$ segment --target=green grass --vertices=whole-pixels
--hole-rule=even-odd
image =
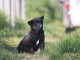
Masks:
[[[25,35],[26,35],[29,30],[29,26],[27,29],[17,30],[13,30],[7,29],[9,28],[0,31],[0,60],[80,60],[80,34],[78,34],[79,32],[77,29],[76,31],[71,33],[72,34],[65,34],[64,32],[64,28],[62,24],[60,24],[62,23],[57,21],[49,24],[44,24],[45,38],[46,38],[45,43],[46,43],[44,52],[42,53],[39,52],[41,51],[38,51],[33,55],[25,53],[19,54],[18,55],[17,50],[16,48],[23,37]]]
[[[60,49],[62,53],[68,52],[69,54],[69,52],[73,53],[77,53],[80,52],[80,35],[75,33],[76,34],[70,35],[66,38],[63,39],[63,41],[61,41],[60,45],[61,43],[60,48]]]

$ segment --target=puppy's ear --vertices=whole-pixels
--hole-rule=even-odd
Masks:
[[[28,21],[28,24],[31,25],[32,25],[33,22],[32,21]]]
[[[44,15],[39,18],[43,20],[44,19]]]

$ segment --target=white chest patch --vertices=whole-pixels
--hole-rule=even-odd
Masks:
[[[38,45],[39,44],[39,40],[35,43]]]

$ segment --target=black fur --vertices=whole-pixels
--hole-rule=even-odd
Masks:
[[[41,17],[33,19],[30,21],[28,21],[29,26],[30,24],[31,29],[29,33],[24,37],[18,46],[17,49],[19,53],[21,52],[34,53],[40,48],[41,51],[43,51],[45,46],[45,42],[44,41],[45,39],[43,27],[43,22],[44,16],[41,16]],[[39,44],[36,44],[38,40],[39,40]]]

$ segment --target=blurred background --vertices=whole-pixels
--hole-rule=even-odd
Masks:
[[[0,3],[1,7],[0,8],[0,22],[3,24],[0,24],[0,27],[1,27],[3,28],[1,28],[0,29],[5,28],[6,27],[10,27],[10,26],[14,28],[17,27],[18,28],[22,27],[21,28],[23,27],[18,24],[20,24],[24,25],[25,23],[27,26],[27,21],[32,19],[36,17],[38,17],[44,15],[45,16],[44,23],[45,24],[53,23],[55,21],[61,21],[62,19],[62,12],[60,6],[59,1],[53,0],[43,0],[45,1],[41,0],[37,1],[38,0],[17,0],[15,1],[11,0],[5,1],[7,0],[1,0]],[[6,26],[5,24],[5,22],[7,24]],[[4,27],[1,26],[3,26],[4,25]]]
[[[65,29],[63,23],[63,15],[62,6],[59,2],[58,0],[0,0],[0,59],[3,60],[80,60],[80,53],[79,55],[80,49],[80,35],[78,34],[79,30],[76,31],[70,34],[65,34]],[[44,16],[44,25],[45,39],[45,43],[46,43],[45,47],[45,51],[41,54],[38,53],[40,52],[35,53],[34,55],[26,54],[27,53],[22,54],[18,54],[16,48],[17,47],[19,43],[25,35],[29,32],[30,28],[30,26],[26,23],[30,20],[34,18],[42,16],[43,14]]]

